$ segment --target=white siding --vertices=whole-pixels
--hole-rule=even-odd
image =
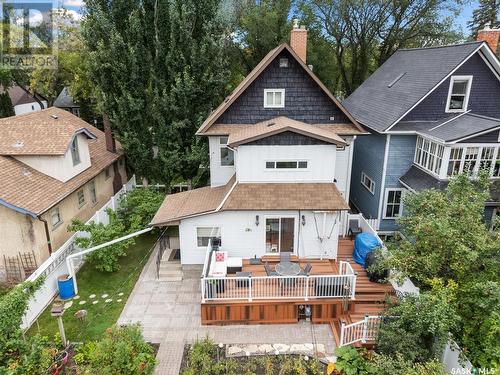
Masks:
[[[80,163],[75,166],[73,166],[71,151],[68,143],[68,148],[65,154],[60,156],[15,156],[15,158],[29,166],[43,173],[59,180],[65,182],[77,175],[91,166],[87,137],[82,134],[78,134],[78,143],[80,158]]]
[[[235,166],[221,166],[220,149],[220,137],[209,137],[209,146],[210,168],[210,176],[211,186],[214,187],[218,186],[225,185],[234,174],[235,172]],[[235,162],[236,165],[236,159]]]
[[[244,145],[239,147],[235,156],[237,167],[237,181],[243,182],[333,182],[335,175],[336,145],[265,146],[246,146]],[[308,169],[266,169],[266,161],[288,161],[295,160],[308,161]]]
[[[352,155],[351,150],[353,146],[351,139],[347,141],[351,144],[348,146],[346,146],[344,150],[337,150],[336,155],[335,178],[337,187],[345,199],[348,200],[349,187],[349,183],[352,166],[352,160],[351,162]]]
[[[38,102],[34,101],[34,102],[16,105],[14,108],[15,115],[19,115],[33,112],[42,110]],[[47,103],[46,101],[42,101],[44,108],[47,108]]]
[[[202,264],[205,258],[206,247],[197,247],[196,227],[216,226],[221,228],[222,249],[228,252],[229,256],[250,258],[255,255],[259,257],[265,254],[265,227],[266,217],[295,217],[294,253],[302,257],[319,257],[323,251],[324,258],[336,258],[338,242],[338,235],[339,223],[333,226],[335,218],[332,213],[328,214],[324,232],[327,234],[322,244],[318,238],[318,232],[323,235],[323,214],[317,214],[318,231],[317,231],[313,212],[309,211],[293,211],[225,211],[182,220],[179,226],[179,231],[181,255],[181,263],[186,264]],[[305,225],[302,225],[300,216],[305,215]],[[255,225],[257,215],[259,215],[259,226]]]

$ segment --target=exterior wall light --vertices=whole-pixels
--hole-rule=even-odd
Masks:
[[[304,227],[306,223],[305,216],[306,215],[302,215],[301,218],[301,222]]]
[[[256,215],[255,218],[255,225],[258,226],[259,224],[259,215]]]

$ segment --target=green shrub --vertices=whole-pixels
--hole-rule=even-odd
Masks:
[[[92,343],[87,343],[79,349],[75,359],[82,371],[86,373],[107,375],[118,374],[152,374],[156,363],[152,346],[145,342],[139,326],[135,325],[120,327],[114,326],[106,330],[105,337],[99,341]]]
[[[351,346],[345,346],[343,347],[337,348],[336,353],[337,357],[337,361],[335,366],[337,370],[346,375],[368,375],[373,374],[373,368],[370,362],[365,358],[366,354],[365,350],[358,350]]]
[[[120,203],[120,207],[118,211],[118,215],[128,230],[135,231],[141,230],[148,226],[156,212],[157,212],[165,197],[165,194],[160,192],[154,188],[150,187],[148,188],[137,188],[122,196]]]

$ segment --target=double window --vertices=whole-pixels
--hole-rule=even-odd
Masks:
[[[78,136],[75,136],[72,141],[70,147],[73,165],[74,166],[78,165],[81,162],[80,157],[78,145]]]
[[[285,106],[285,89],[264,89],[264,108],[284,108]]]
[[[307,169],[308,165],[308,161],[266,161],[266,169]]]
[[[485,170],[492,177],[500,177],[500,148],[491,146],[474,146],[472,147],[454,147],[450,149],[450,154],[447,171],[447,177],[451,177],[460,173],[464,173],[470,176],[476,176],[480,170]]]
[[[396,218],[400,216],[402,212],[402,198],[404,189],[397,188],[395,189],[386,189],[385,198],[385,204],[384,219],[392,219]]]
[[[294,242],[295,223],[295,219],[290,217],[284,217],[280,218],[266,218],[266,253],[289,252],[293,252]]]
[[[372,178],[371,178],[363,172],[361,174],[361,184],[372,194],[376,193],[375,192],[375,183]]]
[[[428,140],[418,136],[417,141],[414,162],[418,165],[425,169],[435,173],[435,174],[439,174],[440,168],[441,168],[444,151],[444,146]]]
[[[450,85],[448,95],[446,108],[446,112],[465,112],[467,109],[471,86],[472,80],[472,76],[452,76],[450,80]]]
[[[218,227],[197,227],[197,246],[200,247],[207,247],[210,239],[218,239],[220,244],[221,244],[221,239],[220,228]]]
[[[220,153],[221,166],[233,166],[234,164],[234,154],[233,150],[229,149],[227,145],[228,139],[228,137],[220,137],[219,139]]]

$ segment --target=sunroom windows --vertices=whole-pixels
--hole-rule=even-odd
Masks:
[[[444,151],[444,146],[438,144],[434,142],[428,140],[418,136],[417,141],[416,150],[414,162],[425,169],[435,173],[438,175],[442,164],[442,160]]]

